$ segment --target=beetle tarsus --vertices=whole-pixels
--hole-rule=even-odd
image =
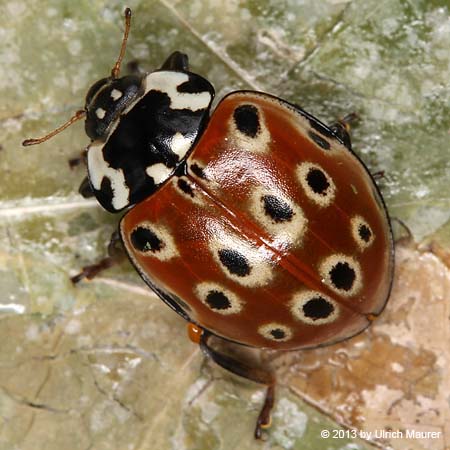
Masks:
[[[271,425],[271,412],[273,408],[274,404],[275,396],[275,385],[273,384],[267,387],[265,399],[263,406],[258,417],[255,429],[254,435],[255,439],[262,439],[263,435],[263,430],[268,429]]]
[[[82,164],[83,160],[84,159],[80,156],[81,157],[72,158],[68,160],[68,162],[70,169],[73,169],[78,166]]]
[[[351,124],[359,120],[359,115],[353,111],[352,113],[348,114],[342,118],[331,124],[329,127],[336,137],[342,141],[345,146],[351,150],[352,147],[351,142],[350,132]]]
[[[86,164],[87,163],[86,159],[87,155],[87,147],[80,152],[80,153],[78,157],[72,158],[68,160],[69,167],[72,169],[82,164]]]
[[[81,280],[85,279],[90,280],[94,278],[101,272],[111,267],[116,264],[115,258],[107,257],[95,264],[83,267],[81,272],[71,278],[72,283],[75,284],[79,283]]]
[[[114,231],[111,236],[110,242],[108,245],[108,256],[99,261],[98,263],[86,266],[82,268],[81,272],[71,278],[71,283],[76,284],[85,279],[90,280],[96,277],[99,273],[120,263],[125,257],[126,253],[118,232]]]
[[[271,423],[271,411],[274,405],[276,379],[273,372],[266,369],[248,365],[246,363],[219,352],[212,348],[208,343],[211,334],[204,329],[200,339],[200,347],[205,355],[213,360],[217,364],[223,368],[239,376],[261,384],[265,384],[267,389],[264,403],[258,417],[254,433],[255,439],[262,439],[263,435],[262,430],[270,427]]]
[[[377,180],[381,180],[381,179],[385,178],[385,171],[383,170],[382,170],[372,173],[372,178],[377,181]]]

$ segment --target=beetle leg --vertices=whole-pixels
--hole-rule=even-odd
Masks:
[[[373,179],[377,181],[382,179],[385,178],[385,172],[384,170],[380,170],[380,171],[375,172],[371,174]]]
[[[129,61],[126,65],[127,73],[131,75],[140,75],[146,72],[141,68],[140,63],[138,59],[136,59]]]
[[[208,344],[208,340],[211,334],[203,329],[199,343],[201,349],[205,355],[213,360],[218,365],[236,375],[267,386],[265,400],[257,420],[254,435],[255,439],[261,439],[262,435],[262,430],[270,427],[271,423],[271,411],[274,405],[275,395],[275,389],[276,379],[274,373],[268,370],[258,367],[253,367],[222,353],[215,350]]]
[[[409,227],[407,226],[405,222],[400,219],[396,217],[392,217],[391,220],[392,223],[397,223],[399,227],[397,232],[397,226],[394,230],[394,237],[395,237],[394,241],[396,245],[401,244],[412,244],[412,246],[415,242],[413,234]],[[402,236],[400,233],[400,229],[402,229],[404,233]]]
[[[271,410],[273,409],[275,397],[275,383],[267,386],[266,394],[263,406],[258,417],[257,422],[255,429],[254,434],[255,439],[261,439],[262,435],[262,430],[271,427]]]
[[[69,167],[72,169],[82,164],[86,164],[87,149],[85,147],[80,153],[78,157],[72,158],[68,160]]]
[[[88,177],[85,177],[81,183],[78,190],[79,194],[84,198],[91,198],[95,195],[91,187]]]
[[[344,144],[348,149],[352,149],[350,132],[351,124],[357,121],[360,117],[355,113],[350,113],[337,121],[328,126],[333,132]]]
[[[171,54],[163,64],[160,69],[161,70],[181,71],[185,72],[189,70],[189,63],[187,55],[178,51],[176,51]]]
[[[68,160],[69,167],[72,169],[82,164],[84,159],[82,155],[81,155],[78,157],[72,158]]]
[[[78,191],[83,198],[90,198],[94,196],[94,192],[92,190],[88,177],[85,177],[81,183],[79,187]],[[86,165],[86,159],[87,151],[86,149],[81,152],[79,156],[75,158],[69,159],[68,163],[71,169],[72,169],[82,164]]]
[[[125,258],[126,254],[121,240],[118,231],[114,231],[111,237],[110,243],[108,245],[108,257],[104,258],[95,264],[83,267],[81,272],[71,278],[72,283],[76,284],[83,279],[91,280],[101,272],[111,267],[120,263]]]

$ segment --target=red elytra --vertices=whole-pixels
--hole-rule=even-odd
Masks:
[[[128,254],[139,272],[161,291],[174,298],[194,323],[225,339],[250,346],[281,349],[294,349],[334,343],[360,332],[381,312],[389,295],[393,273],[392,242],[389,223],[382,200],[371,177],[359,159],[337,139],[326,135],[296,108],[280,99],[256,92],[236,92],[225,97],[214,111],[206,129],[187,160],[187,174],[172,178],[154,194],[128,211],[121,221],[120,232]]]

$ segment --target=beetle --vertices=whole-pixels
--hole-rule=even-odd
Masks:
[[[269,426],[277,378],[271,370],[251,365],[215,349],[210,343],[211,336],[241,345],[262,349],[293,350],[333,344],[362,332],[382,311],[389,297],[394,271],[394,247],[389,217],[383,199],[371,174],[352,150],[349,128],[351,115],[328,126],[296,105],[262,92],[238,91],[227,94],[210,114],[215,89],[208,80],[190,71],[187,55],[175,51],[157,71],[119,77],[131,23],[131,9],[125,10],[125,30],[119,57],[109,76],[94,83],[86,95],[85,106],[63,125],[42,138],[24,140],[24,146],[42,143],[78,120],[85,118],[85,131],[90,140],[86,155],[88,176],[81,189],[85,196],[94,195],[102,207],[112,213],[124,212],[110,246],[110,256],[99,263],[85,268],[73,281],[92,277],[118,260],[122,248],[148,286],[171,308],[187,321],[189,335],[214,362],[231,372],[267,386],[265,401],[256,423],[255,438],[261,438],[263,429]]]

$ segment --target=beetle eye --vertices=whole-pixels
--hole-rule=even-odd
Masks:
[[[93,84],[88,91],[85,100],[85,109],[89,109],[88,108],[91,103],[93,99],[100,89],[110,81],[110,78],[102,78]]]

